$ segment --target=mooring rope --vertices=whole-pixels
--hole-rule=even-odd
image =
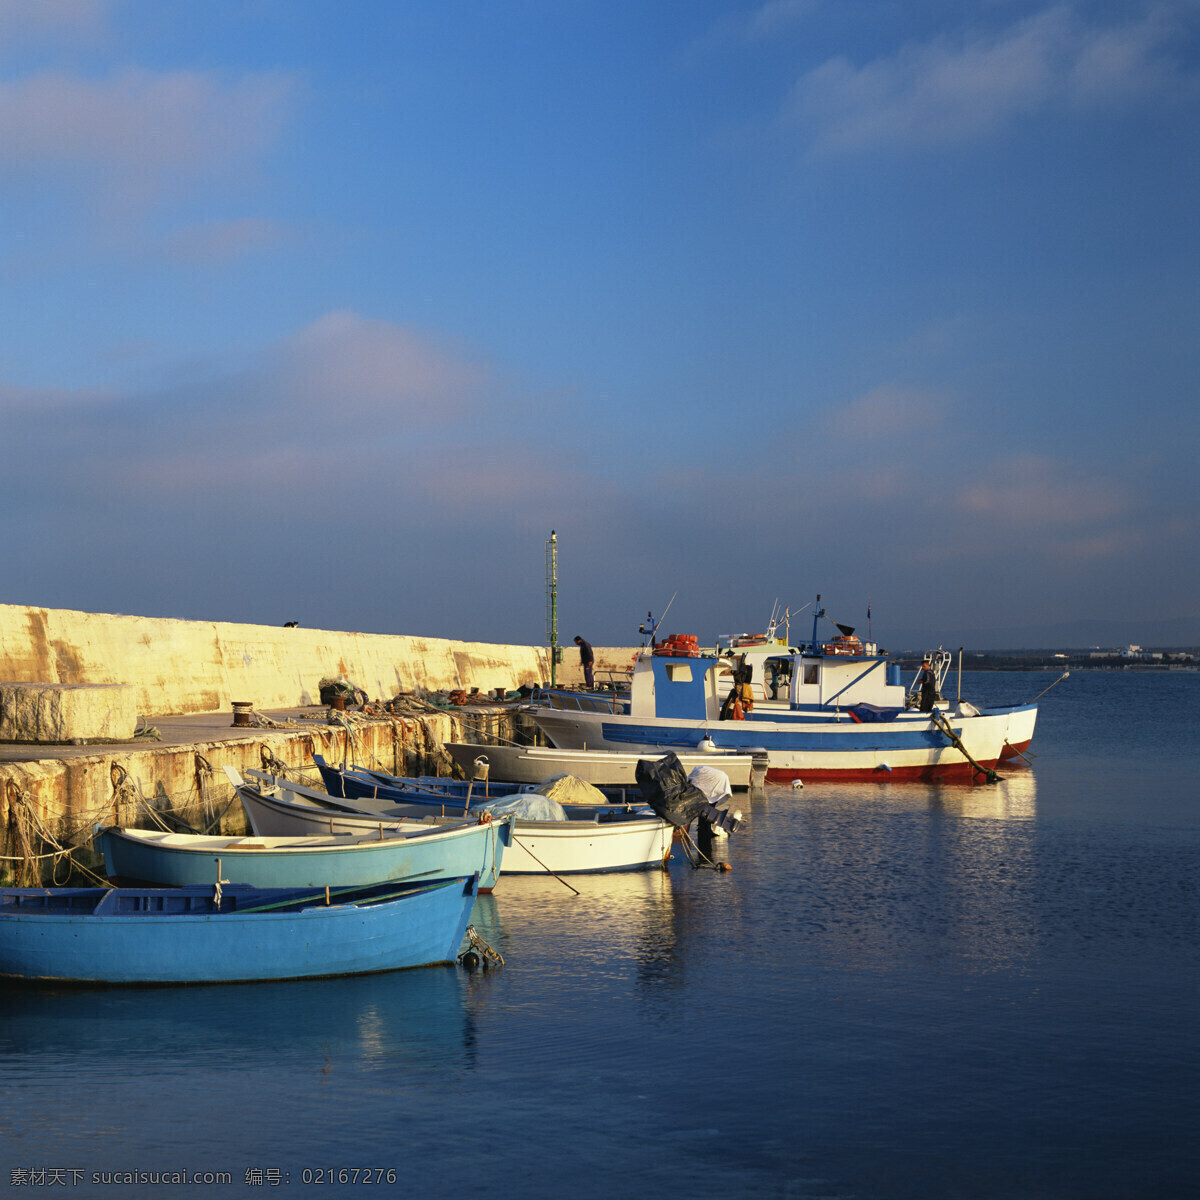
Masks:
[[[513,843],[519,845],[551,876],[570,890],[576,895],[580,895],[579,891],[575,889],[565,880],[548,868],[532,851],[524,842],[517,839],[514,833],[513,839]]]
[[[492,966],[501,968],[504,964],[504,958],[488,944],[479,934],[473,925],[468,925],[465,934],[468,940],[470,949],[459,955],[459,962],[467,961],[470,950],[474,950],[478,955],[482,964],[486,969]]]
[[[946,719],[935,710],[929,713],[931,721],[948,739],[954,747],[960,751],[974,769],[977,774],[982,774],[988,783],[1000,782],[1001,778],[993,769],[984,767],[973,758],[958,735],[953,730]]]
[[[686,858],[694,869],[699,869],[706,865],[719,872],[726,872],[732,869],[728,862],[715,862],[702,852],[699,846],[691,836],[689,827],[680,828],[681,837],[680,841]],[[693,859],[689,847],[695,851],[696,859]],[[697,861],[701,859],[705,860],[703,862]]]

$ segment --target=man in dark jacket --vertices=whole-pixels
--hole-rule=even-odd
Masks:
[[[586,688],[590,690],[594,687],[594,655],[591,645],[581,637],[577,635],[574,640],[580,651],[580,660],[584,675]]]
[[[919,712],[932,712],[936,706],[937,692],[936,676],[930,660],[925,660],[919,678]]]

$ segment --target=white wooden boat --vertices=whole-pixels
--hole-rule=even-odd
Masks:
[[[511,844],[504,851],[503,874],[571,874],[643,869],[662,866],[671,853],[673,826],[656,816],[616,812],[609,816],[592,810],[566,811],[568,819],[548,821],[514,818]],[[280,777],[265,777],[256,771],[257,785],[246,784],[237,790],[254,833],[259,836],[297,836],[385,830],[417,824],[427,828],[462,821],[454,816],[414,816],[411,806],[382,804],[368,809],[369,801],[336,798]]]
[[[557,775],[569,774],[597,786],[636,787],[635,771],[637,763],[648,755],[629,752],[526,746],[501,746],[448,742],[444,746],[470,779],[474,775],[476,760],[482,757],[487,762],[490,780],[529,784],[539,784]],[[718,752],[680,754],[679,759],[687,772],[699,767],[715,767],[728,775],[731,788],[745,789],[750,786],[754,755]]]

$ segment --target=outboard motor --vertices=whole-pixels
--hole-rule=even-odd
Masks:
[[[645,803],[662,819],[679,828],[686,828],[695,820],[708,821],[711,825],[729,832],[735,832],[741,825],[740,814],[735,814],[712,803],[701,790],[689,781],[687,773],[677,755],[671,752],[661,759],[639,759],[636,765],[635,777]]]

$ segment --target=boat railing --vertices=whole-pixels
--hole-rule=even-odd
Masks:
[[[951,653],[939,647],[937,651],[932,652],[925,657],[930,660],[934,673],[937,696],[943,697],[945,680],[951,665],[952,657]],[[924,665],[917,667],[911,683],[906,690],[906,694],[914,699],[919,696],[920,688],[920,678]]]
[[[530,704],[534,707],[542,707],[572,711],[612,713],[626,713],[628,709],[628,699],[614,692],[583,692],[555,689],[539,688],[534,690],[530,697]]]
[[[632,686],[633,671],[631,667],[622,669],[605,669],[594,671],[595,689],[627,693]]]

